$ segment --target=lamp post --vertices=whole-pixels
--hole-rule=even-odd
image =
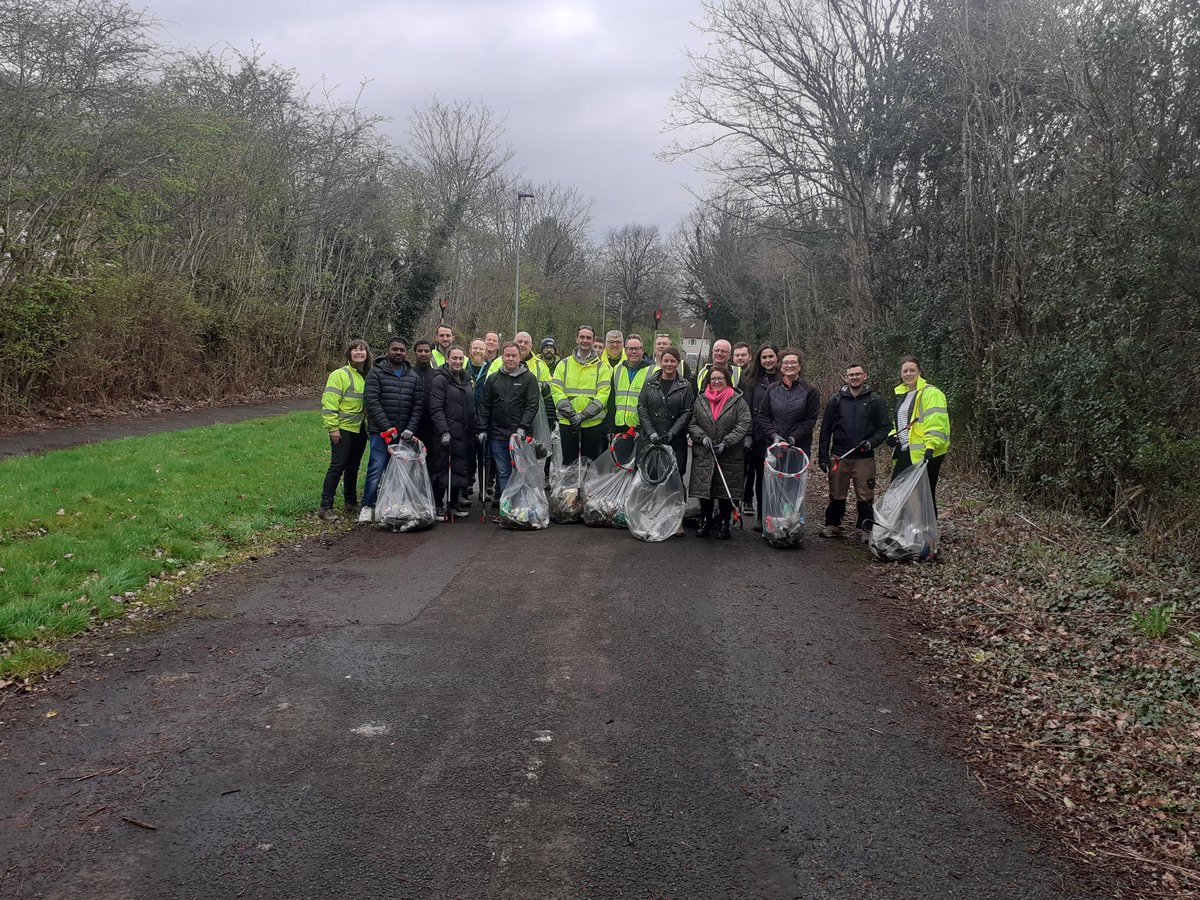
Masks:
[[[521,208],[523,199],[533,199],[534,195],[528,192],[518,191],[517,196],[516,221],[516,255],[515,278],[514,313],[514,338],[518,331],[520,290],[520,255],[521,233]]]

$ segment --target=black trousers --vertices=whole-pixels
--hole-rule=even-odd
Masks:
[[[608,444],[603,423],[577,430],[569,426],[562,426],[560,429],[563,464],[569,464],[574,462],[578,459],[580,452],[590,460],[594,461],[608,449]]]
[[[336,444],[330,438],[330,464],[325,477],[321,497],[321,508],[332,509],[338,484],[344,478],[343,492],[345,505],[350,507],[358,504],[358,476],[360,464],[368,441],[368,435],[365,428],[359,432],[340,430],[340,439]]]
[[[700,498],[699,502],[702,516],[705,520],[722,525],[729,525],[733,510],[732,501],[726,498],[716,498],[715,502],[718,510],[718,516],[715,521],[713,517],[714,507],[714,498]]]
[[[936,487],[941,467],[946,455],[935,457],[929,461],[927,470],[935,511],[937,510]],[[912,466],[910,453],[906,450],[897,448],[894,455],[894,461],[893,478],[900,473]]]
[[[754,502],[757,508],[761,506],[764,474],[764,464],[766,445],[756,440],[746,453],[745,466],[745,484],[743,498],[746,503]]]

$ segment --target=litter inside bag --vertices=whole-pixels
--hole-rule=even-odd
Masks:
[[[500,499],[499,514],[501,527],[518,530],[538,530],[546,528],[550,524],[549,503],[544,485],[544,468],[533,440],[519,441],[514,435],[509,442],[509,451],[512,462],[512,473]]]
[[[810,459],[801,449],[781,444],[771,444],[765,455],[761,505],[762,535],[770,546],[780,548],[798,547],[802,545],[805,519],[804,506]]]
[[[388,446],[389,460],[380,483],[375,510],[376,520],[380,526],[396,531],[413,531],[432,526],[435,520],[435,505],[431,483],[426,465],[426,447],[415,437],[411,442],[399,441]]]
[[[574,462],[568,465],[563,465],[560,439],[556,430],[551,439],[551,463],[549,493],[550,518],[552,522],[564,524],[577,523],[581,521],[584,507],[584,496],[583,485],[590,462],[586,457],[581,456]]]
[[[939,531],[926,463],[922,462],[903,471],[894,478],[881,499],[874,505],[874,524],[871,532],[870,547],[872,554],[878,559],[892,561],[930,560],[936,557],[938,551]]]
[[[626,518],[629,531],[638,539],[650,542],[662,542],[675,535],[682,521],[687,506],[683,484],[673,450],[664,445],[648,445],[640,452],[637,462],[637,475],[625,501]]]
[[[631,433],[618,434],[607,451],[591,464],[585,475],[582,520],[586,525],[594,527],[626,527],[626,498],[636,479],[636,439]]]

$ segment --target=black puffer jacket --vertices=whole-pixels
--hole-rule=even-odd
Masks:
[[[369,432],[378,434],[394,427],[401,432],[408,430],[417,432],[424,409],[424,393],[419,379],[408,364],[401,366],[400,375],[395,375],[392,365],[384,358],[377,360],[367,376],[364,391],[364,404],[367,412]]]
[[[789,389],[781,377],[764,391],[758,412],[762,435],[769,439],[772,434],[780,434],[791,444],[811,456],[812,435],[821,410],[819,389],[802,378],[797,379]]]
[[[474,476],[476,435],[476,413],[473,386],[466,372],[452,373],[446,365],[436,370],[430,393],[430,411],[433,429],[431,445],[434,461],[433,469],[443,480],[448,466],[452,464],[454,486],[456,490],[466,487]],[[441,441],[442,435],[450,434],[449,460]],[[444,481],[441,486],[444,491]]]
[[[842,456],[852,450],[865,440],[871,444],[872,451],[848,453],[851,459],[869,458],[877,447],[884,443],[891,427],[886,401],[868,385],[863,387],[856,398],[850,391],[849,386],[845,386],[827,402],[820,439],[819,462],[830,466],[833,455]]]
[[[538,380],[523,364],[514,372],[509,374],[501,365],[488,375],[483,391],[480,413],[482,419],[481,430],[486,430],[490,440],[507,440],[518,428],[522,428],[531,436],[534,421],[541,398]]]
[[[658,433],[665,443],[676,445],[686,445],[687,427],[692,416],[695,397],[691,384],[679,373],[674,380],[667,382],[661,379],[661,371],[648,376],[638,397],[639,435],[648,438],[652,432]]]

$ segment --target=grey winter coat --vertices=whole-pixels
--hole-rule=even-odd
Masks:
[[[752,423],[751,411],[741,392],[735,389],[733,395],[725,404],[718,419],[714,422],[710,403],[703,393],[697,397],[688,431],[693,441],[689,492],[691,496],[702,499],[726,497],[725,481],[728,485],[730,499],[740,500],[744,490],[744,462],[743,439],[750,431]],[[718,459],[725,483],[718,474],[712,452],[703,446],[704,436],[710,437],[714,445],[723,442],[727,445]]]

